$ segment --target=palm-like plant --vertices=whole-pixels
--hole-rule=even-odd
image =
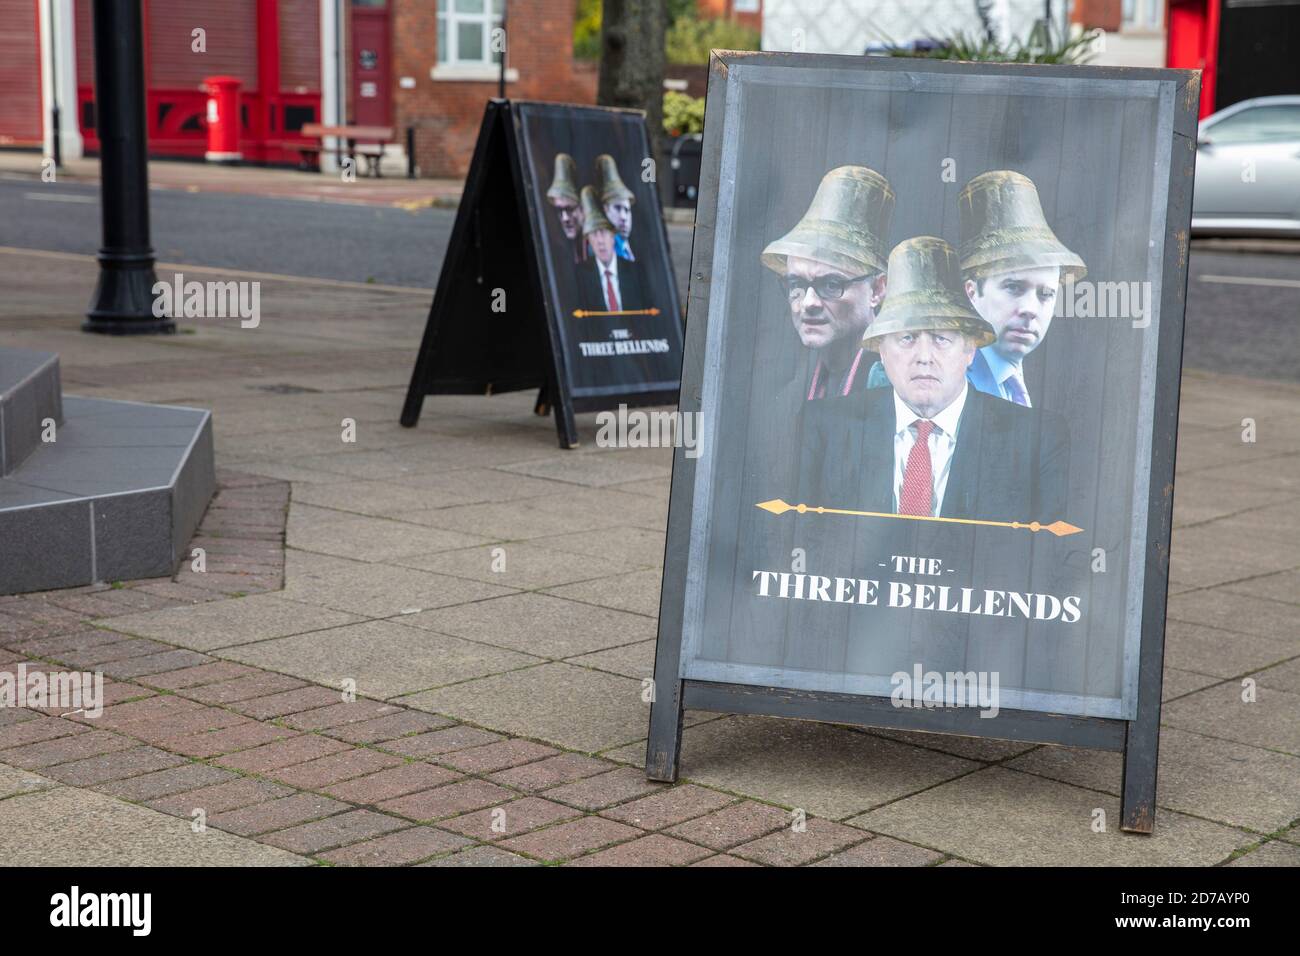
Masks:
[[[1004,45],[989,31],[984,36],[959,32],[916,48],[889,45],[886,52],[892,56],[987,62],[1082,64],[1088,62],[1095,54],[1094,42],[1101,31],[1086,31],[1074,37],[1062,36],[1044,21],[1039,21],[1025,39],[1014,38]]]

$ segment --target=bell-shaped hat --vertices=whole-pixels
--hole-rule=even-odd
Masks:
[[[868,167],[847,165],[834,168],[825,174],[806,213],[790,232],[769,244],[762,253],[761,262],[780,275],[787,271],[786,257],[791,255],[820,262],[845,271],[850,277],[886,271],[886,237],[896,196],[885,177]]]
[[[615,232],[615,228],[604,214],[603,207],[592,186],[584,186],[580,192],[581,206],[584,218],[583,229],[584,236],[599,230]]]
[[[1082,259],[1060,242],[1046,222],[1035,185],[1028,177],[1012,170],[997,170],[980,174],[967,183],[959,195],[959,254],[964,277],[977,279],[1017,269],[1060,266],[1062,279],[1080,280],[1087,272]]]
[[[602,203],[607,203],[622,199],[631,204],[635,202],[635,196],[620,177],[615,161],[610,154],[602,154],[596,157],[596,166],[597,182],[599,197]]]
[[[555,159],[553,180],[546,194],[551,201],[567,201],[575,204],[579,203],[577,164],[571,155],[562,152],[556,154]]]
[[[879,340],[890,333],[948,330],[965,334],[980,348],[991,343],[997,338],[993,327],[973,310],[964,288],[957,253],[948,243],[937,237],[921,236],[908,239],[898,244],[889,254],[886,298],[877,316],[867,328],[863,343],[869,350],[878,351]]]

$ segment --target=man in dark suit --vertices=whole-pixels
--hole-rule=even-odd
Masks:
[[[650,307],[642,264],[638,261],[619,258],[616,254],[615,243],[616,230],[606,217],[590,185],[580,191],[584,215],[584,236],[593,254],[578,266],[579,308],[586,312],[623,312],[640,310]]]
[[[1069,449],[1065,422],[1058,416],[989,396],[972,388],[965,377],[978,348],[994,340],[994,329],[973,311],[965,295],[955,252],[941,239],[920,236],[896,246],[889,259],[890,296],[868,333],[867,347],[878,351],[892,387],[866,390],[832,402],[813,403],[805,410],[800,501],[810,506],[931,517],[1050,523],[1065,516]]]

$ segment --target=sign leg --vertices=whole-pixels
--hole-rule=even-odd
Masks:
[[[534,414],[540,417],[548,415],[550,411],[549,388],[549,384],[543,384],[539,390],[534,409]]]
[[[562,398],[552,405],[555,417],[560,448],[569,449],[579,447],[579,437],[575,418],[572,407]]]
[[[1150,834],[1154,831],[1159,724],[1157,715],[1144,720],[1141,709],[1138,718],[1129,724],[1123,758],[1121,817],[1121,830],[1128,832]]]
[[[651,714],[646,765],[646,776],[653,781],[676,782],[679,770],[679,759],[683,721],[683,708],[682,681],[678,679],[670,682],[661,695],[657,693],[651,704]]]

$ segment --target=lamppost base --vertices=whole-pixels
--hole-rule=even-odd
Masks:
[[[102,318],[92,316],[80,326],[83,332],[113,335],[175,334],[177,330],[175,322],[169,319],[155,320],[151,318],[149,321]]]
[[[99,256],[100,272],[95,294],[81,329],[86,332],[115,335],[168,334],[177,332],[175,323],[170,317],[156,315],[154,311],[156,276],[154,270],[154,258],[151,250],[146,253],[101,252]]]

